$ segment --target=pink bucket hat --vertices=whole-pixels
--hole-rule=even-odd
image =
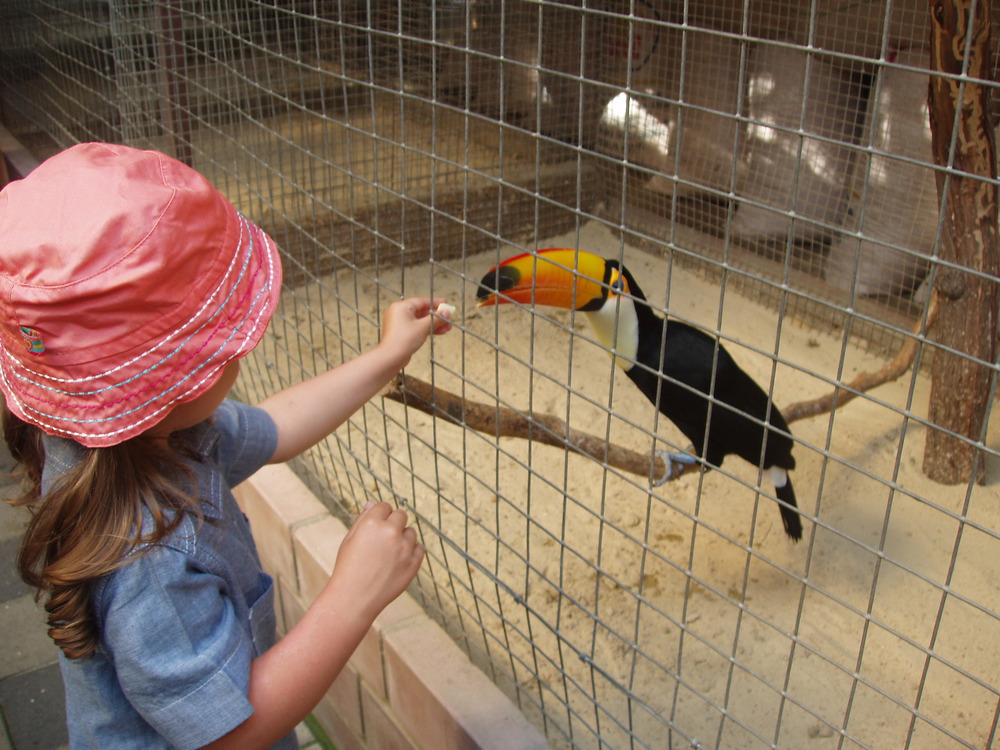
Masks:
[[[164,154],[108,144],[89,143],[75,146],[45,161],[23,180],[12,182],[0,194],[0,384],[11,412],[49,434],[67,437],[91,448],[117,444],[143,432],[162,420],[176,404],[191,400],[213,386],[227,363],[250,352],[260,339],[275,308],[281,285],[280,259],[272,239],[245,218],[200,174]]]

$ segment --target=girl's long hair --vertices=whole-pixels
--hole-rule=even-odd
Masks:
[[[182,487],[191,480],[191,470],[182,459],[194,455],[182,433],[174,433],[170,443],[139,437],[108,448],[83,448],[83,458],[42,497],[41,480],[45,458],[42,431],[22,421],[2,406],[4,436],[11,454],[21,465],[26,482],[24,493],[10,503],[28,506],[33,513],[19,550],[18,569],[23,581],[36,588],[36,601],[47,595],[46,606],[50,636],[70,660],[91,658],[100,641],[91,606],[92,582],[122,566],[131,552],[145,550],[171,533],[187,511],[201,517],[200,503]],[[150,511],[154,522],[153,528],[142,534],[142,508]]]

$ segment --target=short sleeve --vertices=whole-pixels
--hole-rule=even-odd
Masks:
[[[247,697],[253,648],[220,576],[206,571],[193,557],[170,547],[155,547],[111,575],[97,602],[103,624],[102,641],[114,665],[122,691],[137,712],[172,745],[179,748],[196,748],[221,737],[249,718],[253,710]]]
[[[270,461],[276,451],[278,439],[277,428],[272,419],[263,409],[226,399],[216,411],[214,417],[216,427],[221,433],[218,460],[228,485],[234,487]]]

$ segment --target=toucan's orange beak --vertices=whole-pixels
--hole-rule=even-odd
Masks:
[[[478,307],[514,302],[581,310],[600,308],[608,293],[608,288],[605,284],[607,267],[604,259],[591,253],[569,249],[553,248],[541,250],[536,254],[521,254],[505,260],[486,273],[477,292]]]

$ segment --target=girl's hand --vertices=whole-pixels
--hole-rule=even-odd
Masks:
[[[452,326],[447,319],[451,315],[447,309],[433,316],[429,312],[446,301],[442,298],[407,298],[397,301],[388,307],[383,316],[383,326],[379,345],[395,352],[400,358],[403,366],[408,363],[410,358],[422,345],[431,333],[442,334],[450,330]]]
[[[431,309],[441,305],[445,300],[438,298],[409,298],[394,303],[385,310],[380,343],[372,349],[317,376],[289,387],[264,400],[260,405],[273,419],[278,429],[278,445],[271,459],[272,463],[285,461],[296,456],[330,434],[373,397],[405,366],[431,333],[446,333],[451,327],[447,305],[437,314],[431,316]]]
[[[417,542],[415,530],[407,525],[407,514],[382,502],[365,508],[355,521],[341,545],[333,572],[327,584],[306,612],[285,636],[270,649],[253,660],[251,668],[249,698],[255,709],[250,717],[232,731],[208,746],[222,750],[271,747],[314,708],[343,669],[381,611],[405,590],[416,574],[424,555],[424,548]]]
[[[353,609],[360,615],[373,620],[381,610],[401,594],[415,577],[424,556],[424,548],[418,543],[415,530],[407,524],[407,513],[399,509],[394,509],[386,503],[382,502],[367,506],[355,521],[341,545],[329,584],[337,589],[337,596],[344,606]]]

